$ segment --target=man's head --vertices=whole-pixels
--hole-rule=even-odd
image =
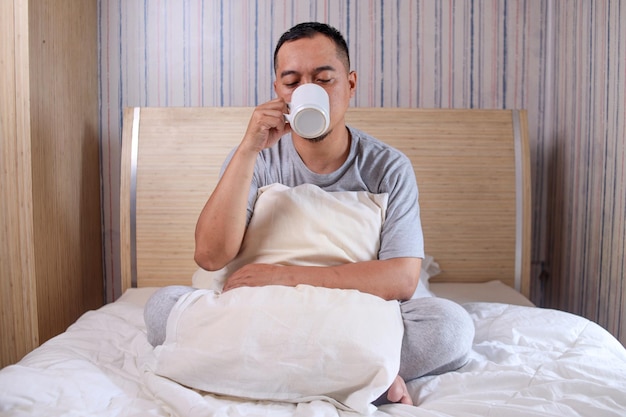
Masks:
[[[293,91],[303,84],[314,83],[323,88],[329,96],[330,110],[330,127],[327,133],[318,138],[309,139],[310,142],[319,142],[334,132],[342,133],[342,128],[335,131],[335,127],[342,127],[345,133],[345,115],[355,91],[357,76],[355,71],[350,71],[347,46],[343,37],[337,30],[327,25],[319,23],[302,23],[287,31],[278,42],[275,52],[274,64],[276,77],[274,84],[274,89],[278,97],[283,99],[286,103],[290,103]]]
[[[301,23],[293,27],[283,34],[277,43],[274,53],[274,69],[276,72],[278,65],[277,61],[279,49],[287,42],[295,41],[304,38],[312,38],[317,35],[322,35],[332,40],[336,47],[337,52],[337,56],[344,65],[346,72],[350,72],[350,63],[348,47],[344,38],[338,30],[329,25],[317,22]]]

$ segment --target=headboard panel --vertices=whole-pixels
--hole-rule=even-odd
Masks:
[[[481,282],[498,279],[529,296],[530,238],[530,178],[526,112],[511,110],[479,110],[351,108],[346,116],[348,124],[364,130],[404,152],[413,162],[419,186],[426,252],[438,261],[443,271],[433,282]],[[190,284],[192,274],[197,268],[193,260],[195,221],[217,180],[218,174],[227,153],[241,141],[253,108],[128,108],[124,112],[121,199],[121,250],[123,289],[133,286],[158,286],[174,284]]]

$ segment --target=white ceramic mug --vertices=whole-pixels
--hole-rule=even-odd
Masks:
[[[293,91],[289,105],[290,113],[284,115],[287,122],[289,122],[293,131],[300,136],[304,138],[316,138],[326,133],[330,125],[330,116],[329,99],[328,95],[324,89],[318,85],[313,83],[307,83],[298,87]]]

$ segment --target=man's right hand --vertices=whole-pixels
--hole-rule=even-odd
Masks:
[[[264,149],[271,147],[285,134],[291,131],[290,125],[285,122],[284,115],[287,111],[287,106],[284,100],[280,98],[277,98],[260,105],[255,108],[250,120],[245,134],[240,146],[250,151],[254,151],[257,153]]]
[[[283,113],[288,109],[284,99],[277,98],[257,106],[250,119],[245,135],[226,168],[215,189],[209,198],[200,215],[196,226],[195,239],[196,244],[194,257],[199,266],[208,270],[216,270],[221,268],[233,259],[239,252],[246,226],[248,198],[256,160],[259,152],[277,143],[281,136],[291,131],[289,124],[285,123]]]

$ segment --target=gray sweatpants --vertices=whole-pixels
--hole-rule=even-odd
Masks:
[[[474,336],[474,326],[469,314],[459,305],[443,298],[429,297],[405,301],[400,304],[404,325],[404,334],[402,345],[399,375],[406,381],[426,375],[443,373],[457,369],[466,364]],[[144,317],[147,328],[148,341],[155,347],[165,342],[167,318],[179,298],[183,295],[196,289],[186,286],[167,286],[156,291],[145,306]]]

